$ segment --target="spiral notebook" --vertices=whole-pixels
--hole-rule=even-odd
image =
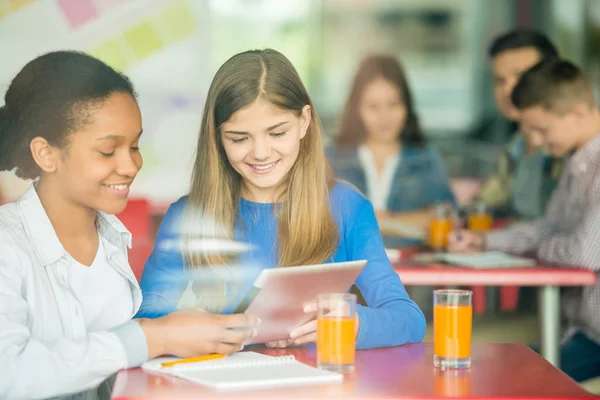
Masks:
[[[228,390],[262,388],[281,386],[304,385],[342,382],[343,374],[322,370],[297,361],[292,355],[274,357],[252,352],[240,352],[224,358],[187,364],[180,364],[165,368],[161,367],[162,363],[178,359],[173,357],[165,357],[152,360],[143,364],[142,369],[168,374],[219,390]]]

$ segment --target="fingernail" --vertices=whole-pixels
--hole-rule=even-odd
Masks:
[[[239,349],[238,351],[242,351],[244,348],[245,347],[244,344],[242,344]]]
[[[292,332],[290,335],[291,338],[294,339],[298,336],[297,332]]]
[[[252,334],[252,338],[256,337],[258,332],[256,329],[255,329]]]
[[[309,312],[311,311],[311,307],[309,306],[305,306],[304,308],[304,312]]]

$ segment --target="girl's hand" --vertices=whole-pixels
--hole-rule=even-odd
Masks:
[[[225,354],[230,354],[243,349],[245,343],[256,334],[256,328],[260,322],[258,318],[244,314],[223,315],[210,313],[202,310],[186,310],[177,312],[158,319],[139,319],[138,322],[144,331],[148,345],[149,358],[154,358],[163,355],[173,355],[181,357],[190,357],[214,353]]]
[[[293,331],[290,336],[290,340],[293,340],[293,345],[301,345],[312,342],[316,342],[317,338],[317,302],[312,302],[304,306],[304,313],[312,315],[313,319]],[[357,313],[355,319],[355,334],[357,337],[360,327],[360,320]]]

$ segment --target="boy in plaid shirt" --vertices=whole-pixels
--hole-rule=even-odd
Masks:
[[[546,150],[555,157],[568,157],[557,187],[550,200],[545,214],[535,221],[518,224],[507,229],[480,235],[470,231],[454,232],[449,236],[449,250],[455,252],[473,252],[485,249],[504,251],[517,254],[535,251],[540,260],[560,265],[581,267],[600,272],[600,112],[597,107],[589,81],[581,69],[569,61],[561,60],[546,60],[538,64],[524,74],[512,93],[512,102],[520,111],[520,123],[523,130],[542,137]],[[563,339],[560,356],[562,369],[575,380],[582,381],[600,375],[600,283],[593,286],[570,288],[564,292],[561,302],[562,310],[568,323]]]

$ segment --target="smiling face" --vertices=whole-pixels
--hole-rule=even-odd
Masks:
[[[578,132],[582,131],[581,124],[581,117],[575,110],[562,115],[558,115],[539,106],[535,106],[523,110],[521,113],[521,128],[530,135],[538,136],[548,152],[555,157],[561,157],[572,151],[577,149],[580,138]]]
[[[498,108],[506,118],[516,122],[519,118],[519,110],[512,105],[511,94],[515,86],[524,72],[531,68],[541,60],[541,54],[535,47],[525,47],[521,48],[503,51],[494,57],[492,61],[494,94],[495,100]]]
[[[305,136],[311,121],[311,110],[309,105],[304,107],[300,116],[292,111],[282,110],[263,100],[259,99],[248,106],[235,112],[220,128],[221,140],[230,164],[242,177],[245,197],[255,202],[273,202],[279,193],[288,173],[292,168],[298,157],[301,141]]]
[[[97,109],[92,108],[88,120],[76,131],[69,136],[68,147],[61,149],[52,178],[67,199],[80,206],[113,214],[122,211],[126,206],[130,186],[142,166],[142,158],[138,146],[142,128],[140,111],[136,102],[130,94],[114,93]]]

